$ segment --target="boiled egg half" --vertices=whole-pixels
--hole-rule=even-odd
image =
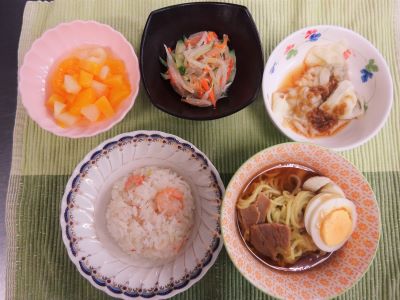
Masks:
[[[335,193],[319,193],[311,199],[306,208],[304,218],[306,230],[313,240],[316,246],[320,249],[327,252],[332,252],[338,250],[349,239],[355,228],[357,219],[356,207],[353,202]]]

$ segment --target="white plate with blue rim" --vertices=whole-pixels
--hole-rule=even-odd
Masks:
[[[378,50],[366,39],[354,31],[339,26],[323,25],[302,28],[287,37],[272,51],[264,70],[262,87],[265,106],[271,119],[278,129],[290,139],[300,142],[310,142],[339,151],[348,150],[359,146],[370,140],[382,129],[388,118],[393,103],[393,85],[389,69],[385,60]],[[348,70],[348,78],[353,85],[357,95],[363,102],[364,115],[356,119],[351,120],[349,124],[336,133],[330,136],[310,138],[300,134],[285,124],[281,116],[272,110],[272,96],[280,87],[289,74],[303,64],[306,55],[311,48],[317,45],[324,45],[334,43],[340,43],[345,47],[342,54],[347,64]]]
[[[207,157],[192,144],[176,136],[157,131],[137,131],[119,135],[104,142],[87,154],[74,170],[68,182],[62,199],[60,219],[63,240],[70,258],[80,273],[84,277],[95,287],[114,297],[124,299],[165,299],[184,291],[200,280],[214,263],[222,247],[219,219],[221,202],[224,192],[224,186],[216,169]],[[185,245],[174,259],[166,261],[139,260],[129,255],[120,248],[107,228],[106,219],[106,209],[111,197],[111,190],[114,183],[134,170],[145,166],[153,166],[171,169],[188,183],[195,202],[194,220],[190,235]]]

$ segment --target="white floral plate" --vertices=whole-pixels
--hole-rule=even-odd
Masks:
[[[67,184],[61,205],[60,220],[63,240],[70,258],[82,275],[94,286],[112,296],[124,299],[139,298],[166,299],[187,289],[202,278],[215,261],[221,249],[219,217],[221,203],[224,192],[224,186],[216,169],[204,154],[188,142],[173,135],[155,131],[136,131],[119,135],[104,142],[87,154],[74,171]],[[164,263],[148,261],[138,261],[127,255],[118,247],[106,227],[105,214],[113,183],[133,170],[144,166],[156,166],[170,168],[183,177],[188,183],[192,191],[196,205],[194,226],[191,236],[183,249],[174,261]]]
[[[305,142],[310,142],[339,151],[352,149],[366,142],[375,136],[384,125],[389,115],[393,100],[393,85],[389,69],[384,59],[377,49],[367,40],[360,35],[348,29],[336,26],[326,25],[302,28],[285,38],[274,50],[269,58],[264,71],[262,87],[264,100],[267,111],[271,119],[281,132],[294,141]],[[333,42],[342,42],[348,46],[347,50],[342,53],[349,67],[349,79],[353,84],[358,95],[365,102],[366,114],[357,120],[353,120],[346,127],[333,136],[327,137],[310,139],[296,133],[282,124],[281,120],[271,110],[271,97],[281,84],[283,80],[291,70],[301,65],[308,50],[313,46]]]

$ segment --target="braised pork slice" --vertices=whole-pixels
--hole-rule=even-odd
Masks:
[[[266,217],[269,209],[271,205],[271,203],[270,199],[266,196],[264,194],[260,193],[257,197],[255,204],[257,207],[259,211],[260,215],[258,222],[254,224],[265,223]]]
[[[248,232],[251,226],[258,223],[260,217],[260,213],[257,206],[253,204],[250,205],[250,206],[244,209],[239,209],[239,215],[241,223],[242,226],[245,232]]]
[[[250,226],[250,242],[257,251],[261,254],[274,260],[278,260],[278,254],[285,252],[289,249],[290,245],[290,240],[291,234],[290,229],[287,225],[279,224],[258,224]]]
[[[260,223],[264,223],[269,209],[271,204],[271,202],[264,194],[260,193],[257,197],[256,201],[248,207],[244,209],[239,209],[239,219],[244,230],[248,232],[251,226]]]

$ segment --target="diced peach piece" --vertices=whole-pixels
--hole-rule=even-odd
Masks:
[[[94,90],[90,88],[85,88],[87,89],[84,89],[77,95],[75,100],[70,107],[69,111],[73,114],[79,114],[82,108],[90,104],[93,104],[96,98],[96,96]]]
[[[77,96],[76,94],[67,94],[65,97],[67,105],[70,106],[73,104]]]
[[[53,90],[53,92],[61,94],[61,93],[65,93],[64,88],[64,78],[65,72],[59,69],[54,73],[52,80],[51,81],[51,86]]]
[[[66,75],[70,75],[74,77],[76,77],[74,75],[79,73],[80,69],[79,68],[79,59],[75,58],[77,57],[72,57],[62,61],[58,69],[62,74]]]
[[[112,75],[108,77],[108,78],[104,80],[104,83],[114,88],[115,87],[119,87],[123,85],[124,85],[124,83],[123,76],[119,74],[117,75]]]
[[[55,118],[55,123],[59,126],[63,128],[64,128],[68,127],[63,123],[60,121],[56,119]]]
[[[97,121],[100,115],[100,111],[97,105],[93,104],[90,104],[81,108],[81,114],[89,120],[89,121],[93,122]]]
[[[93,79],[91,86],[95,92],[98,97],[99,95],[99,97],[107,94],[108,90],[108,86],[98,81],[94,80]]]
[[[99,109],[106,117],[110,117],[114,115],[114,110],[107,97],[103,96],[102,95],[95,103],[95,104]]]
[[[92,82],[94,75],[84,70],[80,70],[79,75],[79,79],[78,81],[81,86],[85,88],[91,87]]]
[[[113,88],[110,93],[109,98],[109,100],[112,106],[115,108],[125,99],[129,96],[131,92],[129,87],[124,85],[124,86],[117,88]]]
[[[84,89],[77,95],[76,100],[77,103],[87,103],[91,104],[94,103],[95,99],[96,99],[95,92],[92,88],[88,88]]]
[[[77,117],[80,118],[81,116],[80,110],[78,110],[79,108],[75,106],[71,106],[68,110],[67,108],[67,112],[72,115]]]
[[[79,60],[79,59],[75,57],[71,57],[66,59],[61,62],[58,69],[61,70],[66,71],[71,68],[76,68],[78,66]]]
[[[97,76],[99,73],[101,69],[101,65],[94,62],[93,62],[86,60],[80,60],[79,63],[79,67],[84,70],[92,74]]]
[[[62,113],[66,107],[66,104],[58,101],[54,101],[54,115],[56,116]]]
[[[78,120],[78,117],[75,116],[67,112],[64,112],[60,114],[56,116],[55,116],[57,121],[59,121],[59,124],[63,127],[70,127],[74,125]]]
[[[52,94],[49,98],[47,102],[46,103],[47,107],[51,110],[53,111],[54,107],[54,103],[57,101],[58,102],[64,103],[65,101],[60,95],[56,94]]]
[[[66,92],[74,94],[78,93],[81,89],[81,87],[77,81],[73,76],[69,75],[64,75],[64,88]]]
[[[105,65],[108,65],[112,74],[123,74],[125,71],[125,66],[122,60],[116,59],[110,59],[112,58],[105,60]]]

